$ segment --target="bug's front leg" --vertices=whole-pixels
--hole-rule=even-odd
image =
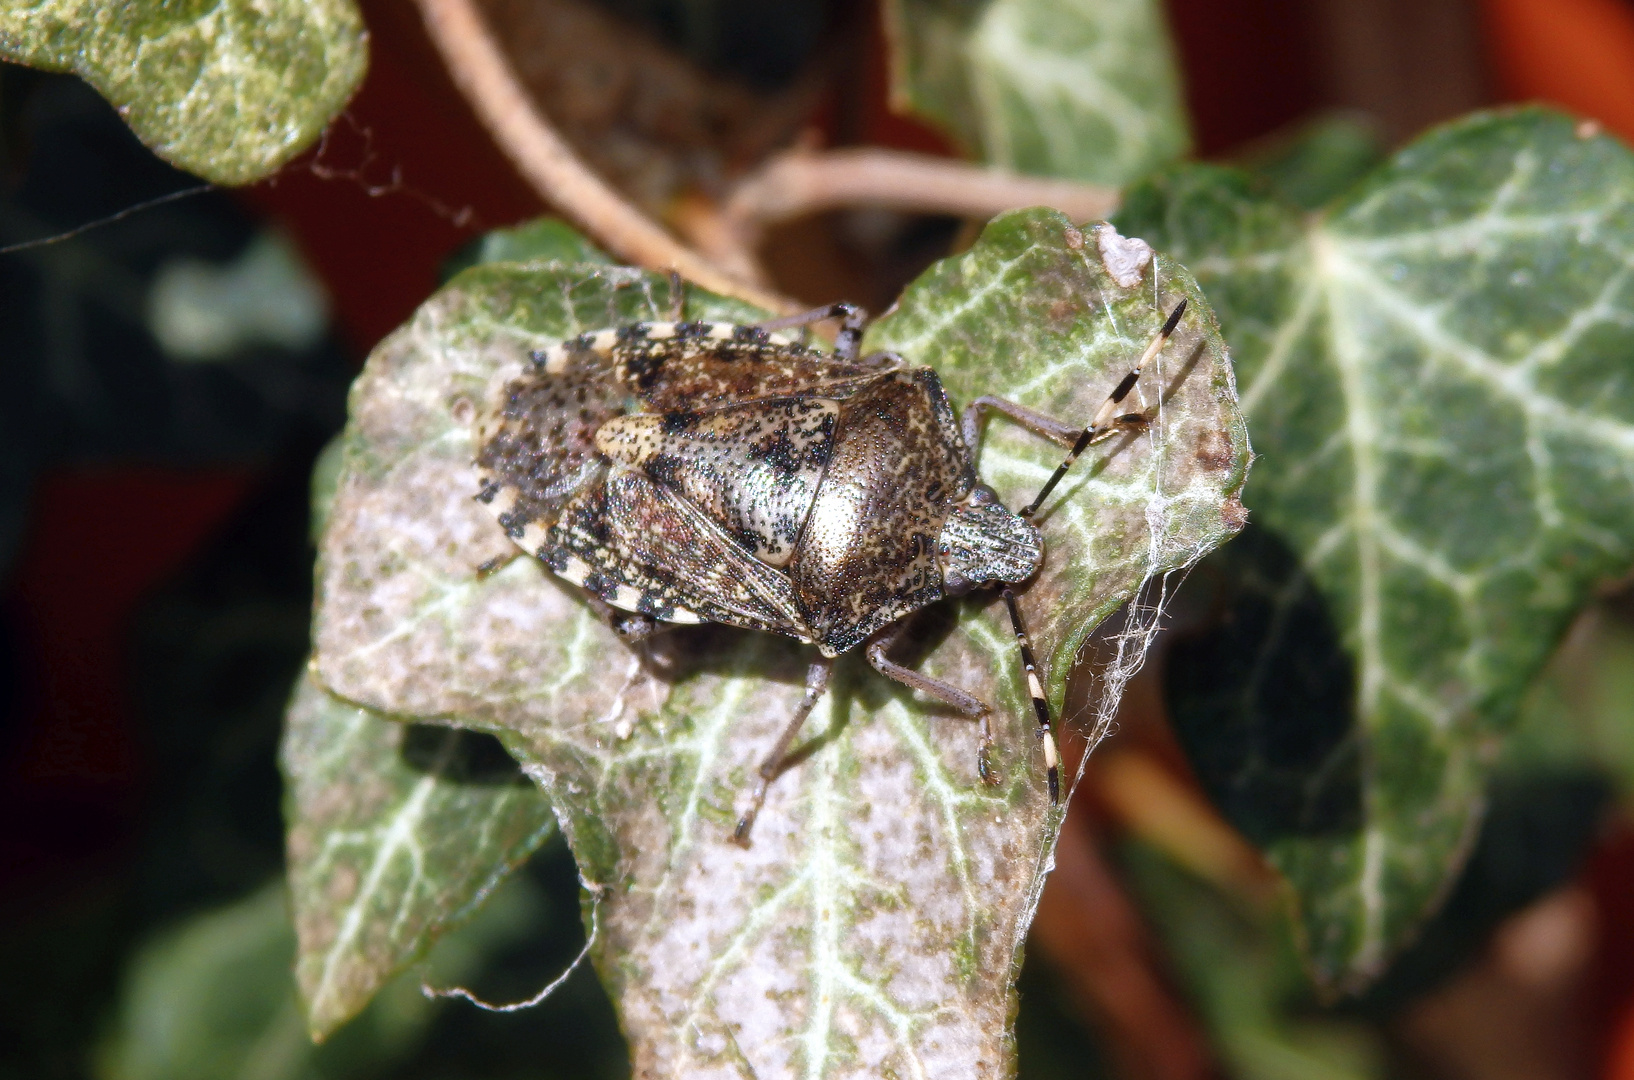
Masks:
[[[979,723],[978,774],[985,784],[996,785],[1002,778],[992,760],[993,739],[990,720],[992,709],[981,699],[959,688],[932,678],[889,660],[887,653],[905,631],[908,621],[902,620],[884,629],[869,642],[865,652],[869,663],[882,674],[956,710]]]
[[[1126,374],[1099,408],[1088,425],[1077,433],[1066,456],[1032,502],[1018,513],[1024,518],[1031,518],[1085,449],[1114,431],[1132,426],[1144,426],[1146,419],[1141,413],[1120,413],[1127,395],[1136,386],[1144,368],[1157,356],[1176,329],[1188,306],[1188,300],[1183,298],[1172,311],[1157,334],[1153,337],[1132,369]]]
[[[961,432],[967,447],[974,456],[977,452],[988,413],[999,413],[1033,433],[1064,446],[1071,447],[1081,431],[1081,426],[1067,423],[1000,397],[985,395],[969,403],[961,417]]]

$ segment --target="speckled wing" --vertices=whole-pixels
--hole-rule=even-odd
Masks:
[[[595,447],[595,433],[603,423],[621,412],[628,393],[602,369],[578,368],[549,374],[536,366],[499,385],[477,425],[477,501],[494,514],[510,538],[526,550],[536,552],[566,505],[582,492],[598,485],[609,467]]]
[[[824,353],[803,346],[785,336],[750,326],[699,322],[643,323],[582,335],[538,354],[537,361],[548,371],[565,371],[600,363],[642,400],[646,409],[657,412],[710,408],[764,398],[802,394],[844,399],[881,373],[881,367],[842,363]]]
[[[840,406],[836,400],[803,396],[766,399],[704,412],[640,413],[617,417],[604,424],[595,437],[598,449],[611,460],[638,470],[678,494],[715,521],[744,548],[765,564],[782,569],[791,558],[832,452]]]
[[[552,570],[617,607],[671,622],[711,621],[775,632],[808,640],[788,577],[751,556],[722,529],[677,492],[628,467],[614,466],[603,484],[580,495],[565,510],[538,553]]]

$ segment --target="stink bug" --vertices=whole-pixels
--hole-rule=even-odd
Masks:
[[[1012,623],[1034,708],[1052,803],[1059,803],[1058,759],[1042,684],[1011,585],[1029,580],[1042,564],[1044,543],[1031,519],[1082,451],[1114,431],[1144,425],[1143,414],[1123,412],[1123,402],[1186,310],[1183,299],[1086,427],[1065,423],[999,398],[980,396],[957,419],[935,371],[888,352],[858,357],[865,315],[847,303],[756,325],[677,321],[637,323],[584,334],[532,355],[531,366],[498,380],[478,426],[478,494],[516,545],[580,588],[601,617],[628,639],[639,639],[663,624],[714,622],[784,634],[818,646],[802,700],[759,769],[759,779],[733,836],[743,844],[795,737],[827,685],[833,658],[862,645],[873,668],[979,722],[978,771],[984,782],[998,782],[991,760],[990,706],[972,694],[899,665],[888,657],[912,613],[941,599],[997,582]],[[991,410],[1071,450],[1030,505],[1013,514],[977,476],[973,458],[984,417]],[[830,318],[842,320],[834,351],[826,354],[780,332]]]

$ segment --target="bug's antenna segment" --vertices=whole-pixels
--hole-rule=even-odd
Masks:
[[[1060,801],[1059,761],[1050,714],[1029,638],[1025,630],[1014,593],[1011,588],[1005,587],[1001,593],[1007,608],[1017,640],[1037,721],[1037,734],[1042,744],[1047,772],[1048,789],[1052,806],[1058,806]]]
[[[1089,425],[1082,430],[1070,451],[1031,503],[1018,513],[1022,518],[1031,518],[1087,447],[1107,434],[1117,425],[1140,423],[1140,414],[1117,414],[1117,410],[1137,382],[1144,367],[1157,355],[1174,331],[1186,309],[1188,301],[1183,297],[1168,317],[1163,326],[1150,342],[1132,370],[1123,378],[1099,409]]]

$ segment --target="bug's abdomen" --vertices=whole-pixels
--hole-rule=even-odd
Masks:
[[[955,431],[949,442],[952,415],[937,379],[927,368],[894,374],[843,403],[830,460],[789,569],[805,620],[825,653],[835,655],[855,647],[878,629],[944,596],[934,544],[952,505],[974,481],[967,454]]]

